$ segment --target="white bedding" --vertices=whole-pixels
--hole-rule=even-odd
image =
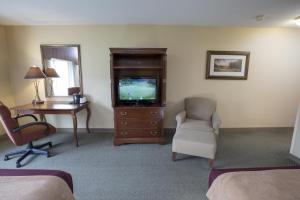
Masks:
[[[0,199],[7,200],[74,200],[72,192],[65,181],[58,177],[54,176],[0,176]]]
[[[300,200],[300,169],[275,169],[277,170],[254,171],[232,172],[227,173],[223,174],[216,178],[207,193],[208,200]]]

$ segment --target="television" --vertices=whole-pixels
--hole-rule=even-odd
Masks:
[[[157,78],[155,77],[122,77],[119,79],[118,86],[118,98],[120,103],[125,104],[152,104],[157,102],[158,97],[158,87]]]

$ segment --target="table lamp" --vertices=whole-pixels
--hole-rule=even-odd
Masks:
[[[49,90],[50,96],[53,96],[54,95],[53,90],[53,82],[52,78],[59,78],[59,76],[54,68],[48,67],[47,67],[45,71],[45,74],[48,79],[49,77],[48,81],[49,87],[50,92]]]
[[[35,88],[35,98],[32,102],[35,104],[42,104],[45,102],[40,99],[38,87],[39,85],[39,79],[43,79],[46,78],[46,75],[42,72],[40,68],[35,66],[31,66],[33,67],[30,67],[25,76],[24,79],[33,79],[33,83]]]

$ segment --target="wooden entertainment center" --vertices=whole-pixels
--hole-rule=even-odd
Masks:
[[[166,102],[166,48],[110,48],[111,81],[111,85],[112,105],[114,109],[114,122],[116,131],[114,141],[114,145],[119,145],[127,143],[156,143],[163,144],[165,143],[165,139],[163,131],[164,109]],[[155,96],[148,99],[141,97],[138,99],[131,99],[131,91],[128,91],[129,98],[125,100],[119,93],[122,93],[119,88],[127,81],[152,83],[151,88],[153,94],[155,90]]]

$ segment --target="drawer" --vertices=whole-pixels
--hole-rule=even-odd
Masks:
[[[150,120],[152,119],[147,120],[129,119],[118,119],[117,122],[117,128],[124,129],[129,129],[127,128],[134,129],[138,128],[147,129],[156,129],[161,128],[162,124],[162,120],[154,120],[156,119]]]
[[[133,107],[135,108],[116,108],[115,110],[115,114],[116,118],[125,118],[142,119],[146,119],[157,118],[162,119],[163,117],[163,109],[161,108],[151,108],[147,107],[139,108]]]
[[[162,134],[161,129],[117,129],[117,137],[124,138],[145,138],[154,137],[158,137],[162,136]]]

